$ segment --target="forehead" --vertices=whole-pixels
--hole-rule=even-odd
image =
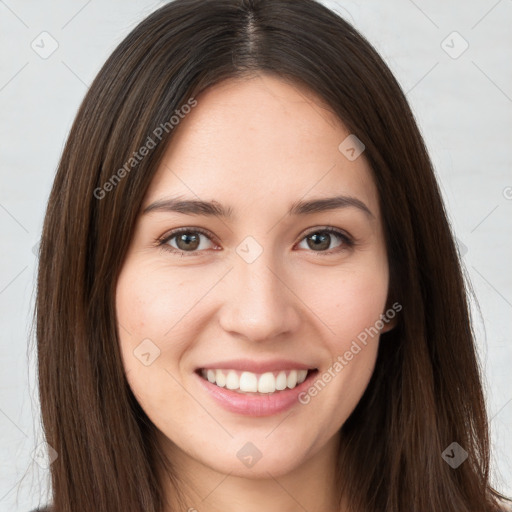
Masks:
[[[184,195],[202,199],[214,200],[231,206],[237,211],[265,205],[266,211],[278,213],[282,207],[292,204],[300,198],[331,196],[335,194],[350,195],[364,201],[378,217],[378,200],[369,165],[363,154],[352,162],[340,151],[339,146],[350,134],[333,112],[317,97],[304,87],[288,83],[270,75],[259,75],[253,78],[230,79],[208,89],[196,97],[197,104],[174,129],[173,137],[160,166],[149,188],[144,205],[170,195]]]

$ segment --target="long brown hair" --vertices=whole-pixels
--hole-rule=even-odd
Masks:
[[[308,87],[331,108],[349,130],[363,142],[378,190],[390,268],[390,295],[403,306],[397,328],[382,335],[375,372],[359,404],[343,426],[338,472],[340,497],[346,495],[354,512],[460,512],[496,510],[497,493],[489,485],[489,435],[481,381],[464,282],[457,251],[429,156],[403,92],[377,52],[352,26],[315,0],[175,0],[149,15],[123,40],[103,66],[81,104],[64,149],[48,203],[40,249],[36,312],[39,390],[45,437],[59,455],[50,468],[54,512],[125,512],[130,511],[161,512],[164,508],[164,491],[158,486],[157,467],[166,466],[178,489],[180,482],[156,444],[155,428],[134,397],[126,381],[119,349],[114,297],[117,279],[145,193],[176,130],[168,120],[207,88],[225,79],[264,72]],[[454,470],[440,455],[454,441],[468,453],[468,459]],[[143,146],[149,147],[148,136],[154,143],[143,158],[134,157]]]

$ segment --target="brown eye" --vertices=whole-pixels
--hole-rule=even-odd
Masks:
[[[189,233],[182,233],[178,235],[175,235],[176,243],[178,249],[187,251],[188,250],[194,250],[198,248],[200,244],[200,236],[191,232]]]
[[[194,253],[207,248],[208,243],[203,241],[203,239],[211,241],[209,234],[207,232],[197,229],[184,228],[182,229],[176,230],[165,236],[165,238],[158,243],[163,248],[172,252],[182,253],[180,254],[189,253]]]
[[[331,252],[331,249],[336,249],[341,247],[341,250],[348,248],[352,246],[352,240],[342,232],[332,228],[314,231],[302,238],[306,241],[308,248],[316,252]],[[335,238],[341,241],[336,246],[330,247]]]
[[[168,233],[163,239],[159,240],[158,245],[163,249],[172,253],[183,255],[199,255],[203,250],[208,249],[208,242],[203,242],[202,238],[212,243],[212,236],[207,232],[198,228],[181,228]],[[332,228],[325,228],[310,232],[300,242],[306,241],[307,245],[305,248],[314,252],[321,253],[328,255],[335,252],[339,252],[353,247],[354,243],[351,238],[338,229]],[[333,247],[330,245],[338,238],[338,244]]]

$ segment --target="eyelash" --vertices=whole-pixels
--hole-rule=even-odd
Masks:
[[[214,242],[212,235],[207,231],[201,228],[188,228],[179,228],[167,233],[162,237],[155,240],[156,245],[164,251],[169,252],[175,255],[186,256],[196,256],[204,251],[182,251],[168,245],[168,242],[181,233],[201,233],[209,239]],[[306,238],[311,235],[319,233],[327,233],[337,235],[342,241],[342,245],[334,249],[327,251],[310,251],[313,252],[317,252],[318,254],[329,255],[344,251],[354,247],[356,242],[339,229],[326,226],[327,227],[318,228],[307,233],[303,236],[299,242],[301,242]]]

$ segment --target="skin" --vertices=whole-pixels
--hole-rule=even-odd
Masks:
[[[202,511],[255,511],[296,512],[299,504],[310,512],[336,510],[334,471],[340,428],[356,406],[368,384],[375,365],[379,339],[377,334],[307,405],[297,403],[290,410],[267,417],[248,417],[223,410],[201,387],[193,370],[205,363],[233,358],[294,359],[325,372],[363,330],[373,325],[388,308],[388,265],[377,192],[365,154],[351,162],[337,147],[350,133],[330,110],[308,90],[264,73],[249,79],[228,79],[197,96],[198,105],[181,121],[144,200],[143,209],[154,201],[178,195],[193,199],[214,200],[233,209],[235,220],[158,211],[140,215],[117,285],[116,304],[121,352],[128,382],[139,403],[159,431],[161,445],[173,461],[187,497],[187,506]],[[293,201],[329,197],[337,193],[355,197],[366,204],[374,218],[353,207],[293,217],[286,214]],[[214,235],[209,238],[197,232],[202,244],[184,257],[164,250],[154,242],[176,228],[202,228]],[[349,234],[357,243],[352,248],[334,234],[328,247],[317,249],[307,241],[327,225]],[[264,252],[249,265],[235,250],[248,235],[256,239]],[[147,338],[161,351],[158,357],[147,367],[132,352]],[[251,469],[239,461],[236,453],[250,440],[263,455]],[[169,481],[161,480],[168,490],[169,512],[174,495]],[[184,251],[176,236],[167,245]],[[394,326],[390,321],[381,332]]]

